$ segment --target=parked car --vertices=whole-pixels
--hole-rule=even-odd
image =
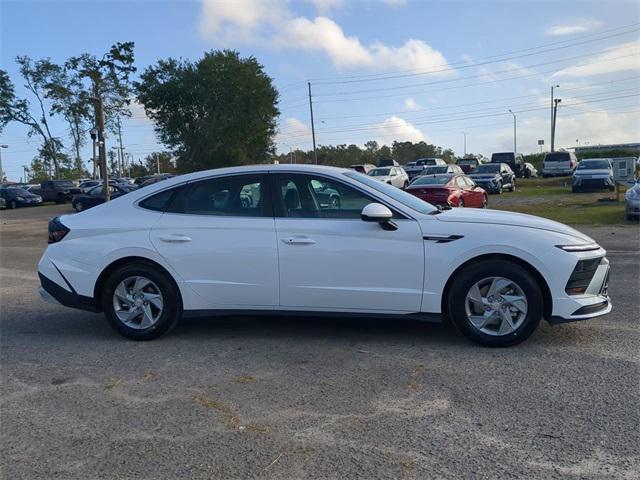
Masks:
[[[81,189],[77,188],[71,180],[49,180],[41,183],[39,188],[34,188],[30,190],[33,193],[41,196],[44,203],[53,201],[57,203],[64,203],[71,200],[74,195],[81,193]]]
[[[629,188],[625,194],[626,210],[626,216],[627,220],[632,220],[635,218],[640,218],[640,177],[639,177],[633,187]]]
[[[534,178],[538,177],[538,171],[533,164],[526,162],[525,165],[525,178]]]
[[[610,159],[606,158],[601,158],[597,159],[585,159],[581,161],[573,172],[572,181],[572,191],[575,193],[588,189],[607,189],[611,191],[615,190],[615,183],[613,179],[613,167]]]
[[[42,197],[32,193],[18,186],[4,186],[0,188],[0,195],[4,200],[6,208],[14,209],[19,207],[36,206],[41,205],[43,201]]]
[[[560,176],[568,176],[572,175],[579,162],[576,156],[573,152],[559,151],[551,152],[546,154],[543,161],[543,177]]]
[[[174,176],[175,175],[166,173],[164,174],[159,174],[148,177],[144,177],[145,179],[141,183],[137,184],[140,188],[145,187],[152,184],[174,177]]]
[[[367,174],[372,170],[378,167],[372,164],[357,164],[349,167],[350,168],[366,175]]]
[[[456,164],[460,167],[465,174],[469,174],[473,172],[477,166],[482,163],[476,158],[472,157],[466,157],[464,158],[460,158],[456,160]]]
[[[463,174],[438,174],[434,175],[422,176],[416,178],[407,189],[407,192],[425,201],[437,206],[487,208],[488,200],[486,192],[480,187],[475,184],[471,178]]]
[[[442,165],[447,165],[443,159],[435,158],[421,158],[411,162],[407,163],[404,168],[406,172],[410,179],[414,178],[414,177],[419,175],[425,167],[429,166]]]
[[[444,174],[464,174],[463,170],[458,165],[452,164],[445,164],[447,165],[426,166],[422,171],[417,177],[414,177],[414,180],[420,177],[425,175]]]
[[[6,208],[6,202],[4,198],[5,197],[0,196],[0,208]]]
[[[105,202],[103,184],[95,186],[87,192],[75,195],[72,200],[72,207],[79,212],[103,203]],[[109,184],[110,198],[114,199],[120,196],[128,193],[136,189],[137,187],[130,185]]]
[[[137,340],[151,340],[169,331],[184,316],[276,314],[352,314],[425,319],[449,318],[465,336],[483,345],[506,347],[523,341],[535,331],[542,317],[553,323],[588,319],[612,311],[607,289],[609,266],[605,250],[579,231],[551,220],[509,212],[458,208],[442,211],[406,192],[349,169],[306,165],[258,165],[197,172],[157,183],[77,214],[58,217],[49,222],[49,244],[39,263],[40,295],[47,301],[91,311],[103,311],[110,324],[120,335]],[[323,209],[315,197],[312,181],[316,179],[341,193],[341,208]],[[249,204],[242,201],[242,192],[250,189],[261,197]]]
[[[516,185],[515,174],[507,164],[503,163],[490,163],[479,165],[470,176],[476,183],[490,193],[502,193],[503,189],[507,189],[512,192],[516,190]]]
[[[378,167],[384,167],[395,166],[399,166],[399,164],[396,160],[390,159],[386,159],[384,160],[380,160],[378,164]]]
[[[524,158],[521,153],[507,152],[502,152],[498,153],[493,153],[491,159],[491,163],[504,163],[508,165],[514,173],[516,177],[520,178],[524,178],[526,174]]]
[[[402,167],[379,167],[369,172],[367,175],[377,180],[394,186],[400,188],[406,188],[409,184],[409,177]]]

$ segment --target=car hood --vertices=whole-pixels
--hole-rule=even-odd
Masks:
[[[379,181],[385,182],[391,179],[391,177],[389,176],[371,176],[371,178],[372,178]]]
[[[587,243],[592,243],[594,240],[575,229],[561,223],[532,215],[496,210],[473,209],[453,209],[444,211],[435,217],[440,221],[447,222],[474,223],[492,225],[507,225],[517,227],[531,228],[569,235]]]
[[[473,173],[469,175],[471,178],[481,180],[489,180],[494,179],[498,177],[498,174],[483,174],[477,173],[479,174],[473,174]]]
[[[611,170],[605,169],[581,169],[583,170],[578,170],[574,171],[574,175],[576,176],[587,175],[607,175],[611,176],[612,174]]]

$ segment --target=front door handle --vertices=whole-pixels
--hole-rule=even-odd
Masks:
[[[168,235],[160,236],[159,239],[164,242],[169,243],[182,243],[191,242],[192,240],[191,238],[185,235],[179,234],[172,234]]]
[[[289,245],[312,245],[316,243],[316,241],[310,238],[306,237],[297,237],[293,236],[291,237],[284,238],[283,237],[282,242]]]

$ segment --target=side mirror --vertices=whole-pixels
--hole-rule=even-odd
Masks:
[[[378,203],[370,203],[364,207],[361,213],[361,219],[366,222],[377,222],[385,230],[391,230],[389,231],[397,230],[397,225],[392,220],[393,215],[390,209],[383,205]]]

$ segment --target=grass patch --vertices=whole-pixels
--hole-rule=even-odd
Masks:
[[[586,225],[613,225],[626,224],[625,207],[624,202],[600,203],[596,201],[578,203],[574,201],[572,202],[555,202],[531,204],[509,205],[500,206],[501,210],[511,211],[534,215],[558,221],[565,224]]]

